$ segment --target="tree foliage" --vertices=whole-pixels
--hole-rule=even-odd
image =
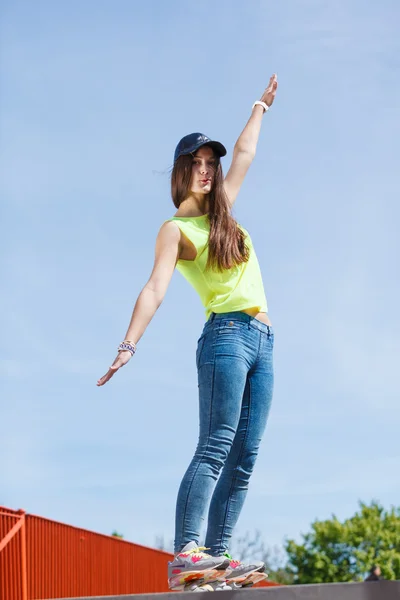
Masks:
[[[119,533],[118,531],[114,530],[111,535],[111,536],[122,539],[124,538],[123,534]]]
[[[288,567],[296,584],[359,581],[363,579],[373,564],[379,564],[384,579],[400,579],[400,507],[393,507],[387,512],[378,502],[372,502],[369,506],[360,502],[360,510],[352,517],[341,522],[333,515],[330,520],[312,522],[310,533],[303,535],[303,543],[297,544],[292,540],[288,540],[285,545],[289,560]]]

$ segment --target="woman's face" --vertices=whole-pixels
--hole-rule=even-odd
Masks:
[[[211,191],[214,181],[217,162],[212,149],[206,146],[203,146],[194,154],[192,164],[192,174],[190,186],[190,192],[198,194],[207,194]]]

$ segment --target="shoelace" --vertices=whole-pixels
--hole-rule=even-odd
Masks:
[[[230,566],[233,566],[234,568],[240,565],[241,563],[241,561],[234,559],[233,558],[227,551],[226,553],[225,551],[224,556],[230,560]]]
[[[183,552],[185,553],[180,553],[184,555],[194,554],[198,554],[202,556],[203,557],[207,555],[202,551],[207,550],[209,550],[209,548],[203,547],[195,547],[190,550]]]

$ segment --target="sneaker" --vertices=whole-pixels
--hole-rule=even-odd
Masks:
[[[194,583],[204,578],[204,574],[209,573],[216,570],[223,571],[229,566],[229,560],[226,556],[218,557],[213,557],[202,551],[206,549],[199,547],[195,542],[189,542],[174,558],[174,560],[168,563],[168,580],[170,589],[181,589],[186,583]]]
[[[224,576],[229,585],[232,582],[243,583],[248,576],[253,573],[257,572],[264,573],[265,569],[265,564],[261,561],[255,561],[251,563],[245,564],[238,560],[234,559],[226,552],[223,556],[230,560],[229,566],[226,570]]]

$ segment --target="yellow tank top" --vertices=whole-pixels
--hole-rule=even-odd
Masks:
[[[256,308],[260,312],[267,312],[267,304],[259,265],[251,239],[247,231],[241,227],[246,237],[246,243],[249,250],[249,260],[239,265],[221,272],[206,269],[208,254],[209,221],[207,214],[196,217],[174,217],[168,220],[176,222],[182,232],[196,249],[197,253],[195,260],[178,260],[176,268],[182,274],[198,293],[206,312],[207,320],[211,313],[224,313]]]

